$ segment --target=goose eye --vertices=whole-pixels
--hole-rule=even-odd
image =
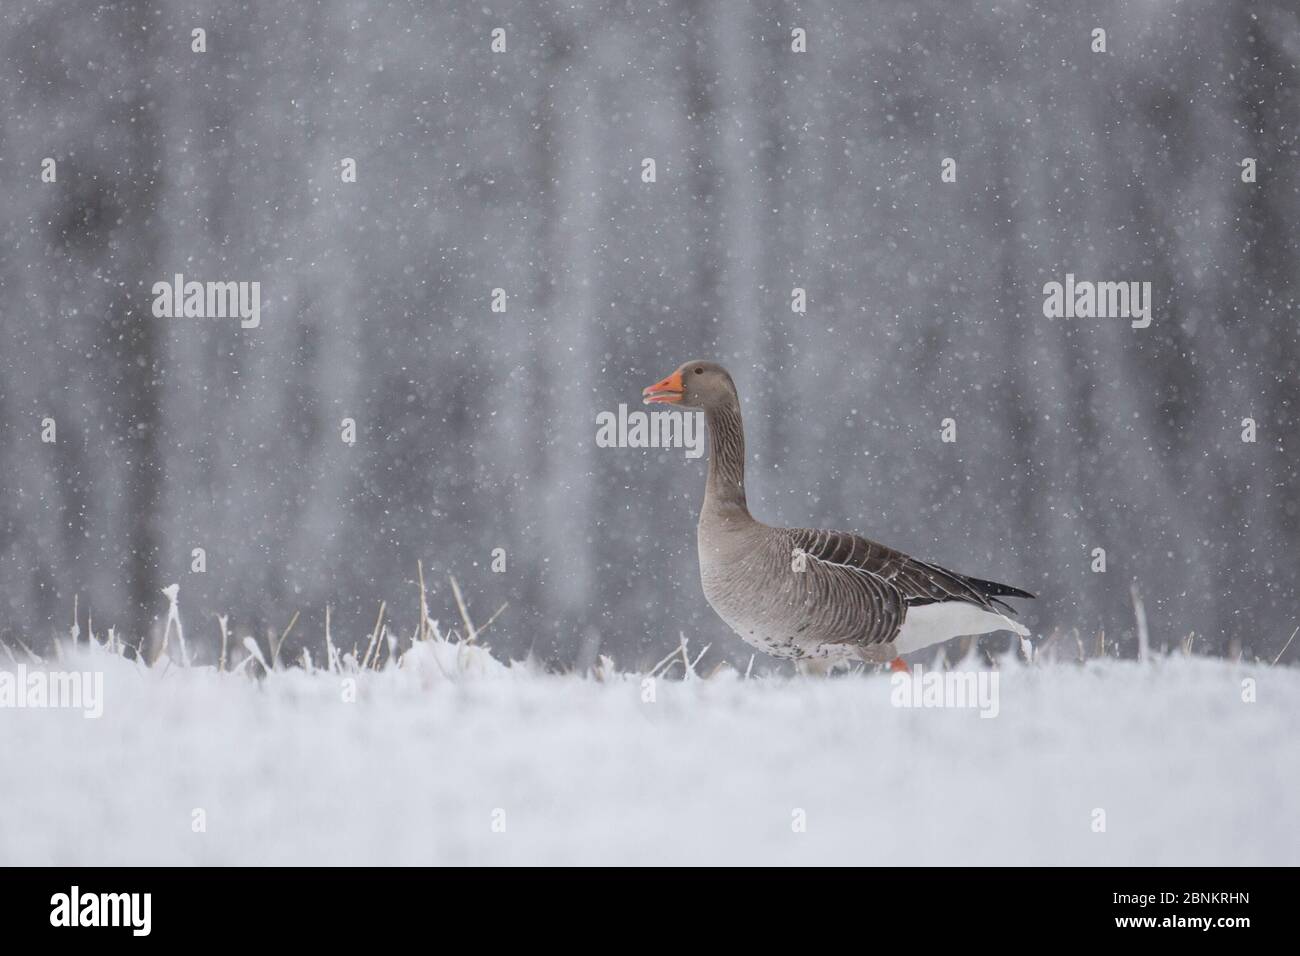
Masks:
[[[696,375],[700,374],[704,371],[702,367],[698,367],[694,370]]]

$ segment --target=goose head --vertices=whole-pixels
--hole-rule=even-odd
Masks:
[[[738,393],[731,377],[724,367],[714,362],[698,360],[685,363],[667,377],[643,390],[643,404],[674,404],[682,407],[708,410],[738,403]]]

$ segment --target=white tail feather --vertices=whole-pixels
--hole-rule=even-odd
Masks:
[[[909,608],[902,628],[895,642],[900,656],[956,637],[976,635],[1001,630],[1008,630],[1023,637],[1031,634],[1026,627],[998,612],[988,611],[971,604],[953,601],[922,605]]]

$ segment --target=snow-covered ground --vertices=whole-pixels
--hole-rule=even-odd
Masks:
[[[1008,662],[999,673],[998,715],[986,720],[976,711],[893,707],[889,675],[747,679],[729,670],[708,679],[655,681],[652,696],[641,675],[559,676],[499,664],[479,648],[428,642],[397,668],[356,675],[356,702],[347,702],[347,674],[284,669],[263,679],[164,664],[149,669],[92,647],[44,666],[104,672],[103,717],[86,720],[78,710],[0,709],[0,863],[11,864],[828,864],[1300,864],[1300,820],[1293,810],[1300,769],[1295,732],[1300,723],[1300,670],[1191,658],[1026,667]],[[1246,679],[1254,679],[1256,702],[1242,701]]]

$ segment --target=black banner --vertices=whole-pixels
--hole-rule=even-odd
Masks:
[[[1072,941],[1103,938],[1146,942],[1208,940],[1231,946],[1260,930],[1277,932],[1286,926],[1281,902],[1290,872],[1258,869],[910,869],[900,870],[566,869],[105,869],[33,869],[0,871],[0,921],[8,941],[54,942],[75,932],[80,942],[158,940],[207,943],[264,941],[363,945],[417,933],[433,944],[476,932],[488,944],[500,929],[556,928],[570,922],[579,936],[610,941],[626,933],[656,936],[699,923],[743,937],[760,928],[765,940],[773,919],[795,931],[802,922],[848,919],[931,942],[987,941],[989,931],[1041,932]]]

